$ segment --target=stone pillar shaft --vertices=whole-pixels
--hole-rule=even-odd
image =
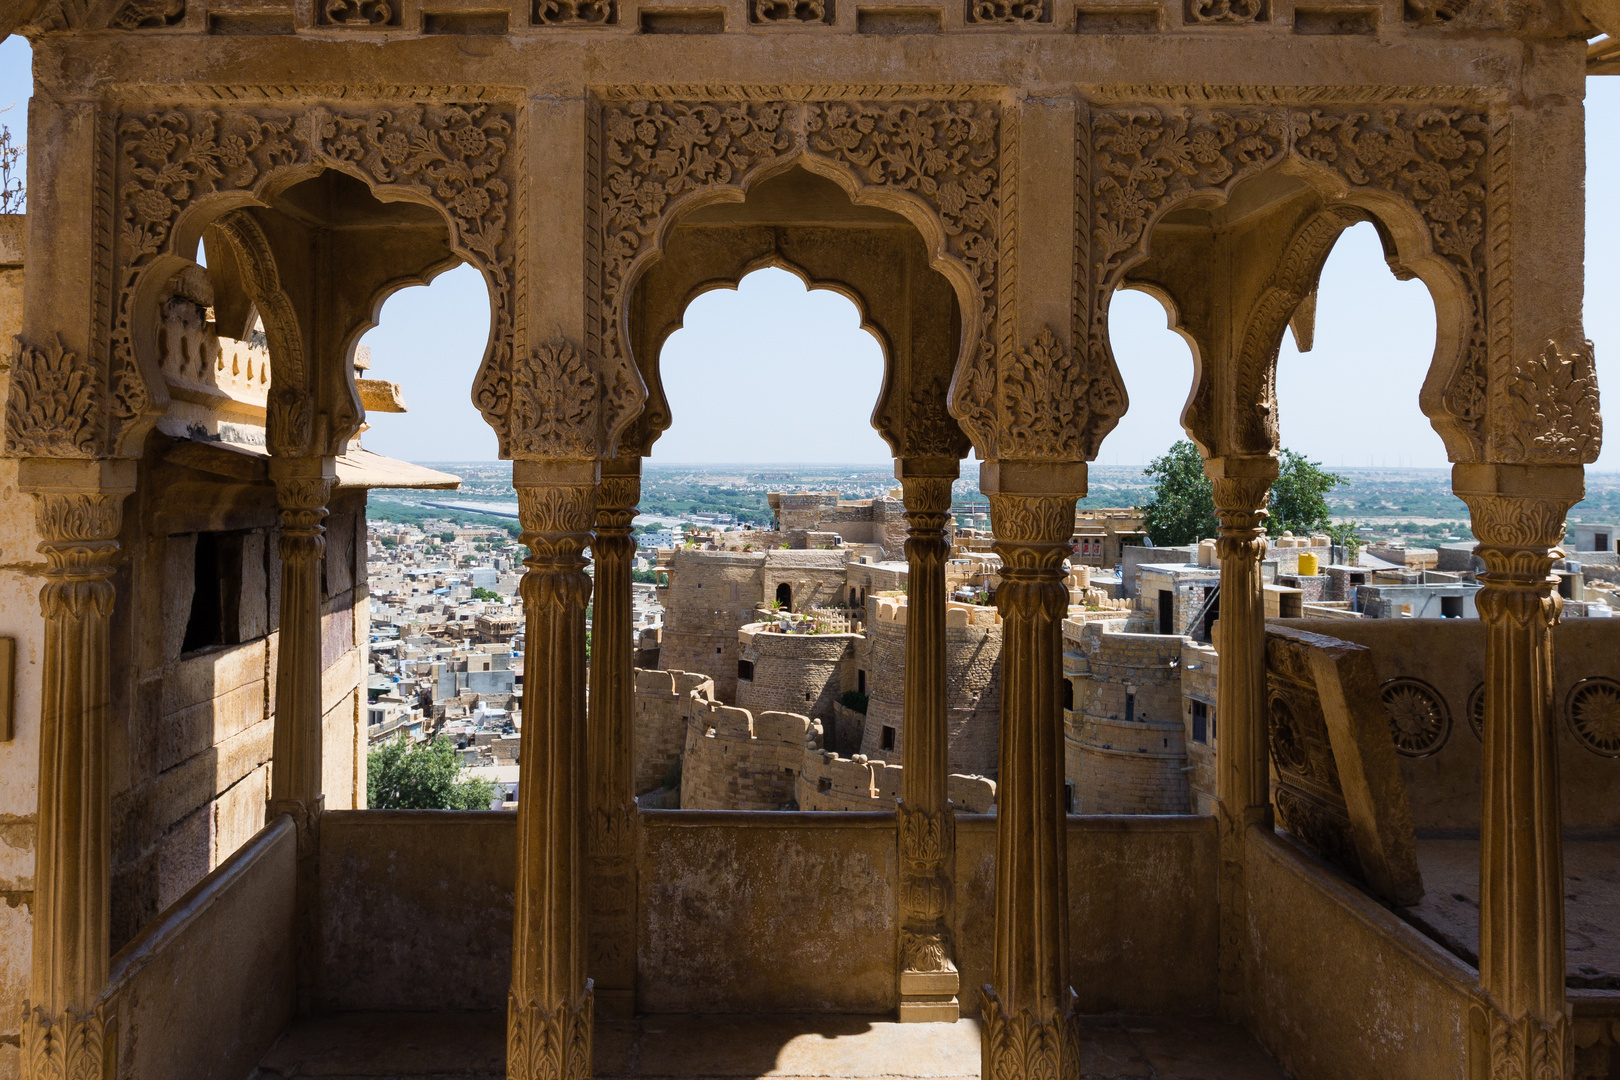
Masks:
[[[270,813],[290,812],[299,824],[301,834],[308,831],[310,817],[319,813],[323,792],[322,760],[321,569],[325,545],[324,521],[333,481],[331,459],[277,459],[276,491],[280,517],[279,555],[282,562],[279,636]]]
[[[1562,607],[1550,566],[1559,558],[1565,513],[1584,491],[1580,467],[1542,468],[1460,465],[1454,467],[1454,488],[1469,506],[1479,554],[1486,565],[1476,606],[1486,626],[1486,671],[1483,737],[1479,969],[1484,1001],[1476,1014],[1476,1034],[1491,1062],[1492,1076],[1564,1077],[1569,1056],[1569,1031],[1565,1000],[1565,927],[1552,632]]]
[[[635,1014],[636,889],[633,715],[633,629],[631,571],[636,546],[631,532],[640,492],[640,458],[636,457],[605,462],[598,490],[592,552],[595,569],[589,707],[589,756],[591,772],[591,807],[590,830],[591,886],[590,968],[597,1003],[603,1014],[626,1019]]]
[[[950,548],[946,531],[957,464],[955,460],[937,462],[901,461],[896,472],[902,483],[908,528],[905,549],[908,565],[902,792],[898,808],[901,869],[899,927],[900,939],[899,1020],[955,1022],[959,1017],[960,978],[955,965],[950,919],[953,897],[954,817],[948,798],[948,736],[946,718],[946,587],[944,569]]]
[[[1074,494],[1021,493],[988,464],[981,469],[981,483],[989,495],[996,550],[1003,564],[995,601],[1003,619],[1003,684],[998,789],[995,943],[991,985],[984,987],[983,1074],[987,1076],[1078,1078],[1080,1065],[1073,992],[1068,981],[1068,914],[1063,730],[1061,712],[1061,624],[1068,611],[1063,565],[1074,529]]]
[[[579,1080],[590,1075],[593,989],[587,974],[587,867],[590,776],[587,761],[585,612],[593,590],[584,555],[594,522],[597,479],[595,463],[522,461],[513,464],[524,542],[530,551],[520,589],[525,607],[525,684],[522,718],[513,968],[507,1027],[507,1075],[514,1080]]]
[[[1223,1015],[1235,1022],[1245,1014],[1246,885],[1243,867],[1245,834],[1250,825],[1271,828],[1269,741],[1265,661],[1265,613],[1261,563],[1267,550],[1264,531],[1270,487],[1279,470],[1275,457],[1225,458],[1205,461],[1221,526],[1216,550],[1220,560],[1220,592],[1217,644],[1220,664],[1217,690],[1216,739],[1220,866],[1219,988]]]
[[[115,597],[114,575],[125,485],[115,491],[87,490],[72,484],[31,483],[31,462],[24,462],[21,487],[34,493],[41,552],[48,559],[39,600],[45,624],[42,678],[32,968],[21,1024],[21,1073],[29,1080],[74,1076],[102,1076],[106,1035],[103,1002],[109,963],[110,827],[107,725],[110,705],[110,623]],[[57,463],[39,462],[45,474]]]

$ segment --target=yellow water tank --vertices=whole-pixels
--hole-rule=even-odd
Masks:
[[[1318,557],[1313,553],[1301,553],[1298,558],[1298,575],[1303,576],[1315,576],[1318,572]]]

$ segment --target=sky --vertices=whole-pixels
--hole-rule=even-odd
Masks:
[[[674,423],[653,448],[652,463],[880,463],[891,455],[869,422],[882,378],[881,349],[860,326],[855,305],[830,291],[810,291],[786,271],[762,270],[744,279],[737,290],[717,289],[695,299],[665,349],[661,369]],[[1289,333],[1279,356],[1278,397],[1282,444],[1329,466],[1446,466],[1443,444],[1417,406],[1418,393],[1434,349],[1434,308],[1422,282],[1394,280],[1370,224],[1348,229],[1330,255],[1321,279],[1314,349],[1301,355]],[[495,437],[470,402],[469,390],[487,339],[489,302],[479,273],[462,265],[425,286],[402,290],[384,304],[379,325],[362,339],[372,350],[371,377],[401,382],[409,413],[372,415],[364,445],[376,452],[415,461],[486,461],[497,457]],[[1178,419],[1191,383],[1191,356],[1183,340],[1167,328],[1164,308],[1143,293],[1117,293],[1109,315],[1113,348],[1130,396],[1130,410],[1101,446],[1099,464],[1142,465],[1183,436]],[[1620,201],[1613,198],[1620,172],[1620,76],[1588,79],[1585,331],[1595,343],[1600,386],[1620,395]],[[29,48],[20,37],[0,42],[0,109],[0,122],[22,134],[29,86]],[[1595,470],[1620,470],[1620,421],[1612,434]]]

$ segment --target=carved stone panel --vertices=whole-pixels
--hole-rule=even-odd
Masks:
[[[1409,905],[1421,899],[1423,890],[1416,859],[1415,829],[1369,650],[1322,635],[1273,626],[1267,633],[1268,720],[1277,818],[1279,825],[1393,905]]]

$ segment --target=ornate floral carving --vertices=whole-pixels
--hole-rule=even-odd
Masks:
[[[507,1029],[507,1076],[515,1080],[589,1080],[592,1073],[591,1057],[594,1003],[594,984],[587,978],[582,994],[576,1002],[562,1001],[548,1008],[537,1001],[524,1002],[509,993]]]
[[[1080,1040],[1072,990],[1066,991],[1067,1007],[1051,1016],[1037,1017],[1026,1007],[1008,1016],[992,987],[982,986],[983,1004],[985,1080],[1079,1080],[1081,1072]]]
[[[489,104],[402,104],[375,107],[317,106],[303,110],[263,103],[250,106],[178,106],[124,114],[116,121],[110,165],[116,169],[110,191],[116,228],[114,278],[116,302],[109,344],[112,368],[107,382],[114,448],[123,444],[156,409],[136,362],[133,341],[135,287],[147,263],[173,250],[175,222],[183,211],[208,197],[226,192],[255,193],[276,171],[319,163],[347,170],[375,186],[402,186],[441,209],[450,225],[454,247],[486,275],[494,302],[490,345],[473,396],[486,417],[502,431],[509,402],[514,317],[512,292],[516,245],[507,222],[514,164],[507,154],[516,114]]]
[[[954,819],[951,811],[933,811],[912,807],[901,801],[898,805],[901,871],[900,903],[902,970],[926,972],[955,971],[950,955],[948,916],[952,887],[945,860],[954,855]]]
[[[1269,6],[1265,0],[1187,0],[1187,22],[1198,25],[1243,24],[1268,21],[1269,17]]]
[[[59,339],[44,348],[29,347],[19,337],[17,354],[11,366],[11,386],[7,406],[6,451],[16,456],[61,457],[94,457],[102,447],[100,419],[101,407],[98,373],[91,360],[65,348]]]
[[[1475,1002],[1473,1008],[1486,1014],[1489,1037],[1489,1073],[1491,1080],[1562,1080],[1566,1077],[1565,1062],[1568,1056],[1569,1028],[1567,1017],[1559,1014],[1550,1025],[1529,1014],[1513,1021],[1487,1000]]]
[[[1566,710],[1567,719],[1572,735],[1587,749],[1604,757],[1620,757],[1620,683],[1606,678],[1589,678],[1579,682],[1571,689]]]
[[[126,0],[112,19],[110,26],[120,29],[137,29],[158,28],[176,25],[183,20],[186,9],[185,0]]]
[[[1391,729],[1397,751],[1406,757],[1426,757],[1438,752],[1446,742],[1451,730],[1451,716],[1442,696],[1425,682],[1411,678],[1398,678],[1386,682],[1381,689],[1381,699],[1390,716]]]
[[[1483,727],[1486,709],[1485,702],[1486,683],[1480,682],[1471,692],[1467,703],[1468,717],[1470,726],[1477,739],[1483,740]]]
[[[618,23],[618,9],[616,0],[535,0],[532,17],[536,25],[609,25]]]
[[[1126,410],[1123,391],[1109,367],[1094,356],[1086,360],[1073,356],[1048,327],[1042,327],[1028,347],[1009,361],[1000,379],[1002,421],[995,444],[997,456],[1010,459],[1052,459],[1077,460],[1093,458],[1102,437]]]
[[[750,6],[750,20],[757,24],[827,23],[831,21],[831,5],[824,0],[753,0]]]
[[[590,543],[595,509],[595,487],[569,485],[547,486],[520,484],[517,488],[520,520],[523,528],[521,540],[532,552],[524,564],[529,568],[521,585],[525,590],[540,587],[540,579],[560,575],[568,580],[564,583],[569,589],[583,589],[585,598],[590,594],[591,580],[583,572],[585,561],[583,553]]]
[[[390,0],[317,0],[316,8],[319,24],[365,28],[371,27],[382,28],[400,25],[400,13],[398,5]]]
[[[1504,385],[1505,414],[1497,427],[1506,446],[1502,460],[1535,464],[1581,464],[1595,461],[1602,446],[1602,424],[1592,342],[1584,341],[1570,350],[1549,339],[1541,353],[1515,364]]]
[[[967,21],[979,24],[1049,22],[1051,17],[1047,0],[972,0]]]
[[[28,1007],[25,1002],[20,1035],[22,1075],[34,1080],[102,1080],[105,1051],[105,1017],[100,1009],[84,1017],[70,1011],[49,1018],[41,1007]]]
[[[601,404],[600,379],[571,343],[559,340],[537,347],[529,363],[513,371],[509,434],[512,452],[520,456],[585,459],[595,457]]]

